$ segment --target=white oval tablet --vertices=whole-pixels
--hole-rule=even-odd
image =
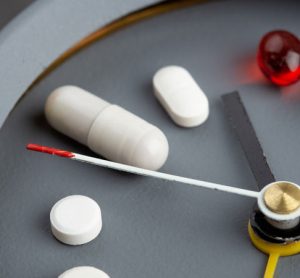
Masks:
[[[88,266],[79,266],[81,267],[76,267],[69,270],[68,270],[59,276],[58,278],[109,278],[109,276],[104,272],[96,268]]]
[[[51,228],[54,236],[60,241],[66,244],[73,245],[79,245],[90,242],[92,240],[97,237],[101,230],[102,226],[102,222],[101,211],[99,205],[95,201],[88,197],[80,195],[73,195],[62,199],[55,204],[52,209],[50,213]]]
[[[187,70],[178,66],[168,66],[157,71],[153,78],[153,84],[155,96],[176,124],[185,127],[194,127],[200,125],[205,122],[209,114],[209,105],[207,97]]]

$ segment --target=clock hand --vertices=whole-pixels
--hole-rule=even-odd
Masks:
[[[28,144],[27,147],[28,150],[36,151],[46,153],[84,162],[116,170],[127,172],[150,177],[171,181],[197,186],[205,188],[217,190],[234,194],[255,198],[259,198],[259,192],[228,186],[199,180],[173,175],[155,171],[148,170],[136,167],[114,162],[109,161],[102,159],[87,156],[63,150],[60,150],[43,146],[32,144]]]
[[[270,201],[267,195],[274,194],[268,190],[280,189],[284,190],[287,186],[287,184],[292,197],[299,205],[300,199],[299,186],[291,183],[285,182],[279,182],[267,185],[264,189],[258,192],[217,184],[168,174],[144,169],[123,164],[83,155],[71,152],[33,144],[28,144],[26,149],[35,151],[42,152],[84,162],[117,170],[151,177],[193,185],[210,189],[213,189],[244,196],[256,198],[259,206],[266,216],[271,215],[277,221],[292,221],[299,216],[299,210],[284,215],[275,213],[277,206],[274,206],[272,197]],[[278,260],[280,256],[291,255],[300,252],[300,243],[296,242],[291,244],[280,245],[267,242],[256,235],[250,223],[248,227],[250,237],[254,245],[260,250],[270,255],[265,273],[265,278],[272,278],[275,272]],[[282,197],[287,196],[284,193]],[[296,190],[297,193],[292,193]]]
[[[274,184],[269,192],[271,204],[267,204],[269,209],[275,209],[278,217],[281,213],[276,206],[284,204],[287,205],[288,202],[284,201],[286,195],[289,194],[285,182],[276,182],[267,161],[242,101],[238,92],[234,92],[221,96],[230,122],[240,142],[245,153],[251,169],[254,175],[261,192],[265,199],[265,205],[268,201],[268,191],[263,191],[269,187],[270,182]],[[258,202],[259,210],[255,208],[252,213],[248,227],[249,234],[252,242],[259,250],[269,255],[267,266],[265,271],[264,278],[274,278],[278,260],[280,256],[288,256],[300,253],[300,243],[298,239],[299,235],[299,215],[293,217],[291,213],[287,214],[290,219],[281,221],[273,221],[272,216],[259,206],[259,200]],[[293,194],[292,199],[295,200],[297,194]]]
[[[238,138],[245,153],[251,169],[254,176],[257,182],[258,188],[261,189],[266,185],[271,183],[275,181],[274,176],[268,164],[268,163],[251,122],[238,92],[234,92],[227,94],[223,95],[222,98],[225,108],[227,116]]]

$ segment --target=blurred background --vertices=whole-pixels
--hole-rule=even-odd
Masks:
[[[0,1],[0,29],[1,29],[13,18],[31,3],[35,0],[3,0],[5,1]]]

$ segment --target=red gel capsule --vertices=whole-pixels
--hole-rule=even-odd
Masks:
[[[294,83],[300,79],[300,43],[299,39],[292,34],[286,31],[278,30],[267,33],[261,40],[259,45],[257,57],[259,66],[266,77],[270,80],[275,84],[282,86],[288,85]]]

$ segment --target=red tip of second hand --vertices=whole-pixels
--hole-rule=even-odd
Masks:
[[[47,153],[53,155],[69,158],[71,158],[75,156],[75,154],[71,152],[63,150],[52,148],[35,144],[28,144],[26,147],[28,150],[40,152]]]

